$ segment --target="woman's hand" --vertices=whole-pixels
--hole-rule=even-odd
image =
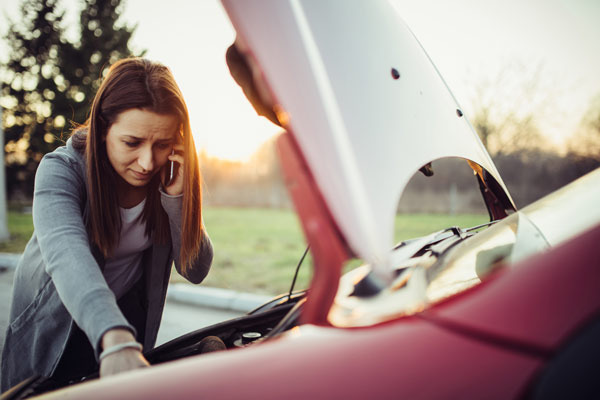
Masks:
[[[184,145],[179,143],[173,146],[174,153],[168,156],[168,160],[174,162],[178,164],[178,168],[176,168],[176,172],[173,178],[169,183],[169,175],[170,173],[169,162],[164,170],[165,176],[163,181],[168,183],[169,186],[165,185],[165,189],[166,193],[170,195],[175,196],[179,195],[183,193],[184,167],[184,159],[183,155],[184,151]]]
[[[149,366],[149,363],[138,349],[130,348],[126,348],[117,352],[108,355],[101,361],[100,368],[100,377],[110,376],[122,372]],[[129,331],[125,329],[113,329],[106,332],[102,338],[102,348],[106,349],[119,344],[135,341],[133,334]]]

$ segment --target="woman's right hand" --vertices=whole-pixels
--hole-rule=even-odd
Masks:
[[[100,365],[100,377],[110,376],[122,372],[149,366],[148,362],[139,350],[134,348],[126,348],[117,352],[110,354],[103,358]],[[102,348],[107,349],[113,346],[123,343],[135,341],[133,334],[129,331],[125,329],[113,329],[106,332],[102,338]]]

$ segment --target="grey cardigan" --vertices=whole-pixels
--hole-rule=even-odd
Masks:
[[[98,357],[100,350],[100,339],[105,332],[113,328],[122,327],[135,331],[121,313],[113,293],[109,288],[102,274],[104,259],[100,251],[90,243],[84,221],[88,212],[85,159],[75,148],[70,138],[66,145],[44,156],[36,172],[33,207],[34,232],[16,269],[11,309],[2,358],[1,371],[1,387],[2,392],[32,375],[51,376],[65,348],[69,335],[75,323],[85,332]],[[143,260],[147,299],[147,311],[144,344],[145,351],[154,347],[161,319],[173,260],[177,270],[181,274],[178,257],[181,239],[181,220],[182,196],[170,196],[161,193],[161,203],[169,218],[172,243],[165,245],[154,245],[144,252]],[[210,239],[205,233],[200,253],[185,278],[194,283],[200,283],[208,273],[213,255]]]

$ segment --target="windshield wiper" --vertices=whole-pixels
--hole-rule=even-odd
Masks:
[[[492,221],[482,224],[472,227],[464,229],[463,231],[465,232],[469,232],[493,225],[500,221],[501,220],[492,220]]]
[[[446,250],[459,242],[472,235],[468,232],[491,224],[495,221],[489,223],[466,229],[455,226],[445,229],[423,237],[404,241],[394,247],[397,258],[410,258],[429,249],[437,256],[441,255]],[[359,297],[370,297],[376,295],[388,286],[389,283],[379,277],[374,268],[371,271],[355,284],[352,295]]]

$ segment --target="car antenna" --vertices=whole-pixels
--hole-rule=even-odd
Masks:
[[[300,268],[309,250],[310,246],[311,245],[308,245],[305,250],[296,268],[295,274],[288,294],[288,302],[291,298],[291,297],[297,278],[299,271]]]

